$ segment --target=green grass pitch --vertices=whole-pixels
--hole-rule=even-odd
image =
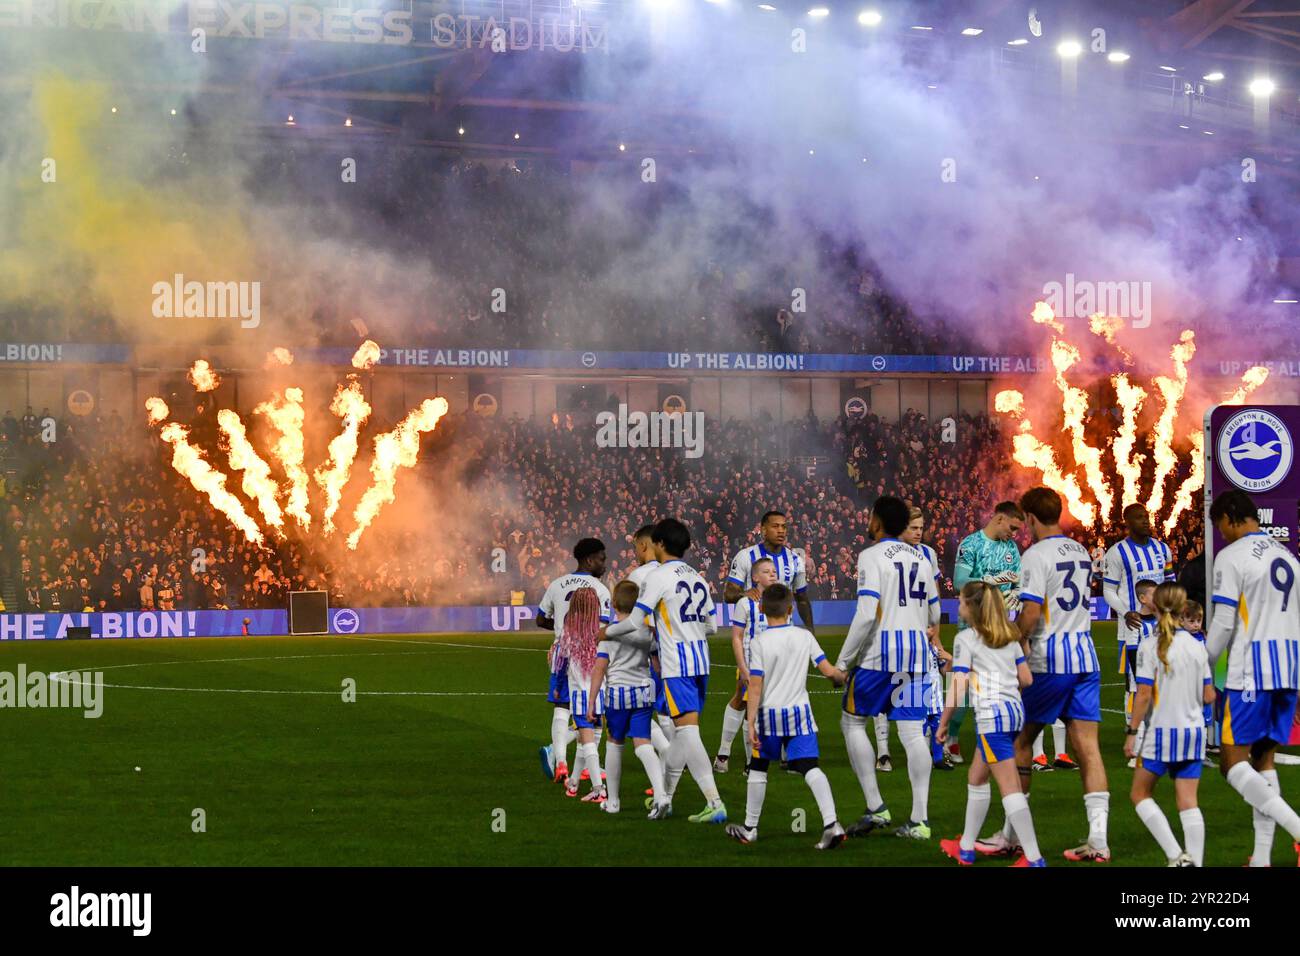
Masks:
[[[546,632],[382,637],[176,639],[0,644],[0,670],[103,670],[105,684],[103,716],[86,720],[80,711],[16,709],[3,713],[0,813],[6,833],[0,860],[9,865],[729,865],[950,866],[936,842],[962,829],[966,768],[933,776],[930,811],[935,840],[921,844],[878,833],[828,854],[812,850],[821,821],[802,779],[776,771],[770,778],[759,843],[743,847],[725,838],[720,827],[693,825],[684,818],[704,804],[689,774],[682,780],[673,820],[650,824],[638,808],[646,780],[630,751],[625,759],[622,814],[615,817],[561,795],[559,787],[542,780],[536,749],[549,738],[550,706],[544,701]],[[1113,625],[1098,625],[1095,636],[1103,659],[1103,746],[1110,778],[1112,866],[1160,866],[1164,858],[1132,809],[1122,748],[1122,694]],[[1035,774],[1031,804],[1039,837],[1051,865],[1086,835],[1078,773]],[[1209,767],[1200,791],[1207,827],[1206,865],[1241,866],[1253,846],[1250,810]],[[839,695],[820,676],[812,683],[823,761],[844,823],[862,812],[861,792],[849,768],[838,724]],[[733,678],[729,641],[718,638],[703,740],[713,752]],[[910,800],[905,761],[894,736],[895,771],[879,777],[896,820],[907,816]],[[737,769],[717,779],[733,820],[743,818],[746,783]],[[1300,798],[1300,769],[1282,767],[1283,790]],[[1293,864],[1289,839],[1278,833],[1273,863]],[[1170,783],[1158,790],[1158,799],[1179,833]],[[807,812],[807,832],[791,832],[797,808]],[[832,658],[843,637],[839,633],[821,637]],[[343,702],[344,681],[355,680],[357,701]],[[1002,820],[996,793],[986,833]],[[193,832],[194,810],[204,812],[207,832]],[[963,728],[963,750],[971,752],[973,726]]]

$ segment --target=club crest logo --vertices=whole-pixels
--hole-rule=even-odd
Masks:
[[[1266,492],[1276,487],[1285,480],[1291,469],[1294,453],[1292,437],[1285,425],[1277,416],[1260,409],[1247,409],[1231,417],[1225,424],[1219,434],[1216,450],[1220,467],[1227,478],[1240,489],[1250,492]]]

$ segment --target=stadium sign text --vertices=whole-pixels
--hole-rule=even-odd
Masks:
[[[603,24],[561,22],[558,17],[547,18],[542,16],[533,19],[513,16],[499,20],[491,15],[484,17],[444,12],[432,17],[432,46],[446,49],[475,47],[517,51],[530,49],[585,53],[595,50],[609,52],[608,33]]]
[[[1300,377],[1300,361],[1293,360],[1262,359],[1254,361],[1224,360],[1219,362],[1219,370],[1222,375],[1232,377],[1239,377],[1246,369],[1256,366],[1262,366],[1268,369],[1271,376],[1286,377]]]
[[[164,612],[104,612],[69,614],[0,614],[0,641],[66,639],[69,626],[89,626],[92,638],[167,638],[263,636],[288,634],[288,612],[283,609],[238,609]],[[483,633],[531,630],[534,611],[529,605],[354,608],[338,609],[349,613],[330,619],[332,634],[395,634],[472,632]],[[856,599],[813,600],[815,620],[828,626],[849,626],[857,607]],[[1112,613],[1101,596],[1091,601],[1094,620],[1110,620]],[[949,621],[957,619],[957,600],[944,597],[940,606]],[[730,607],[723,603],[716,610],[718,627],[730,626]]]
[[[1,343],[0,348],[0,361],[20,363],[113,364],[127,364],[131,358],[131,348],[124,345],[96,345],[45,343]]]
[[[153,0],[0,0],[0,27],[12,27],[158,34],[202,31],[209,38],[302,41],[444,48],[488,48],[496,52],[536,49],[562,52],[609,52],[609,34],[605,24],[543,15],[493,16],[493,7],[483,6],[483,16],[460,10],[420,18],[409,8],[325,6],[264,0],[243,3],[236,0],[192,0],[176,5]]]
[[[456,349],[398,348],[398,349],[380,349],[380,364],[387,364],[407,366],[472,367],[493,367],[504,368],[510,366],[510,350],[500,349]]]
[[[804,354],[778,353],[710,353],[668,352],[667,357],[667,367],[684,369],[733,370],[795,371],[805,370],[805,358]]]
[[[17,27],[162,34],[200,29],[217,38],[280,39],[402,45],[410,45],[414,37],[413,14],[408,10],[325,8],[310,4],[270,2],[247,3],[224,0],[191,0],[179,8],[185,12],[184,20],[173,20],[173,5],[147,0],[0,0],[0,27]]]

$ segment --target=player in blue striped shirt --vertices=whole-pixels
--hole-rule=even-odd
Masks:
[[[653,704],[655,693],[648,660],[654,642],[649,632],[623,639],[601,641],[590,678],[590,689],[586,719],[593,722],[595,703],[603,684],[604,718],[608,733],[605,766],[607,795],[602,807],[606,812],[618,813],[620,809],[620,788],[624,742],[628,736],[632,736],[636,755],[643,765],[658,801],[651,809],[650,819],[661,819],[671,812],[670,805],[664,795],[664,780],[662,764],[651,741]],[[612,597],[613,609],[619,620],[625,619],[634,607],[639,593],[639,586],[626,578],[615,587]]]
[[[1223,709],[1220,772],[1256,813],[1256,848],[1262,843],[1259,825],[1265,817],[1300,841],[1300,816],[1283,798],[1273,761],[1277,746],[1290,740],[1300,682],[1300,563],[1293,551],[1260,528],[1258,509],[1247,493],[1234,489],[1217,495],[1210,508],[1210,520],[1228,544],[1214,556],[1212,602],[1215,611],[1206,637],[1211,666],[1226,650],[1228,663]],[[1252,865],[1269,865],[1269,860],[1252,859]]]
[[[745,703],[749,685],[749,656],[752,643],[768,626],[760,604],[760,595],[765,588],[778,582],[775,564],[771,558],[759,558],[749,569],[754,586],[737,601],[732,612],[732,647],[737,666],[736,670],[737,686],[724,712],[721,740],[713,766],[715,772],[724,773],[728,771],[732,742],[745,721]]]
[[[761,606],[769,627],[751,647],[750,685],[747,696],[747,710],[750,729],[751,759],[744,824],[728,824],[726,833],[745,845],[758,839],[758,826],[767,788],[768,766],[786,750],[791,770],[804,776],[822,814],[823,832],[816,849],[833,849],[845,840],[845,829],[839,824],[828,778],[818,765],[819,752],[816,726],[807,689],[809,663],[838,686],[846,682],[848,675],[830,664],[812,633],[789,623],[793,596],[789,587],[775,583],[762,592]]]
[[[1123,516],[1128,533],[1126,537],[1109,548],[1103,560],[1103,597],[1118,619],[1117,635],[1121,645],[1120,671],[1132,675],[1133,661],[1128,659],[1136,655],[1140,634],[1140,618],[1144,613],[1139,592],[1140,582],[1149,581],[1155,584],[1175,580],[1171,550],[1166,543],[1152,537],[1149,513],[1143,505],[1134,503],[1124,509]]]

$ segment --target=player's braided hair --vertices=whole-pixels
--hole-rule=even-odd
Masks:
[[[561,656],[576,665],[579,675],[590,675],[596,656],[599,630],[600,602],[595,589],[583,586],[570,595],[567,611],[564,618],[561,642]]]

